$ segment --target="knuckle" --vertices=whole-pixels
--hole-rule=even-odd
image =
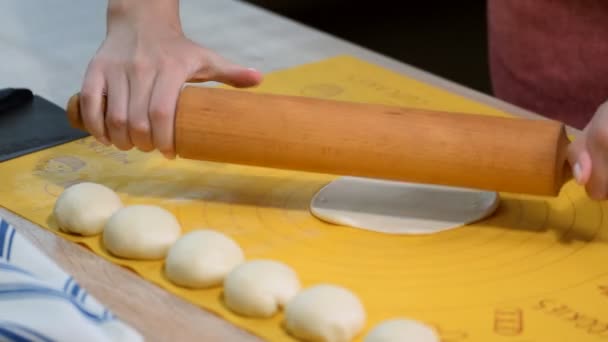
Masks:
[[[110,70],[116,70],[120,68],[124,65],[124,61],[123,61],[119,59],[113,58],[111,59],[107,59],[103,61],[103,65]]]
[[[148,136],[150,133],[150,126],[149,122],[146,121],[148,120],[132,120],[129,124],[129,132],[138,136]]]
[[[153,64],[148,60],[145,58],[135,58],[128,63],[127,64],[127,69],[132,73],[137,75],[141,74],[146,73],[153,68]]]
[[[121,129],[125,127],[126,127],[127,123],[126,115],[123,115],[111,114],[107,115],[106,122],[107,126],[112,129]]]
[[[103,69],[103,65],[107,64],[106,63],[103,58],[95,58],[91,60],[87,67],[87,71],[90,73],[101,72]]]
[[[91,103],[95,95],[93,91],[88,88],[90,87],[83,87],[83,88],[80,93],[79,98],[80,96],[80,101],[85,105]]]
[[[152,107],[150,111],[150,119],[154,121],[164,121],[171,120],[174,114],[171,111],[161,107]]]
[[[173,72],[177,69],[178,71],[182,66],[183,64],[176,60],[168,57],[160,57],[158,61],[158,64],[161,70],[164,70]]]
[[[201,78],[206,79],[212,79],[216,77],[218,73],[218,72],[217,68],[209,63],[205,63],[200,66],[198,70],[198,74]]]

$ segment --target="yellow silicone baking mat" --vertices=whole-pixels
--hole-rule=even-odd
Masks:
[[[146,279],[191,302],[209,310],[267,340],[276,341],[291,340],[281,327],[282,314],[270,319],[247,319],[231,314],[221,303],[221,288],[206,290],[185,290],[171,285],[162,275],[162,262],[125,261],[109,256],[100,244],[100,237],[83,238],[65,235],[55,230],[51,214],[54,202],[65,186],[83,181],[99,182],[116,190],[127,204],[151,203],[163,206],[176,214],[185,231],[201,227],[210,227],[224,232],[240,242],[248,258],[271,258],[286,262],[296,270],[305,286],[321,283],[333,283],[347,287],[360,296],[368,312],[366,332],[380,321],[395,317],[409,317],[435,326],[443,342],[494,341],[608,341],[608,228],[605,204],[588,200],[583,190],[573,183],[567,184],[558,198],[543,198],[501,193],[501,204],[495,215],[482,222],[428,236],[393,236],[326,224],[314,218],[308,211],[309,201],[315,192],[334,178],[327,175],[183,160],[166,161],[156,153],[122,152],[101,145],[87,138],[0,164],[0,205],[70,240],[83,243],[104,258],[129,267]],[[337,57],[270,74],[258,91],[440,109],[452,111],[507,115],[496,110],[348,56]]]

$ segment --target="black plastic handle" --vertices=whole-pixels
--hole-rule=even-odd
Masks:
[[[31,103],[34,97],[33,93],[31,90],[23,88],[5,88],[0,90],[0,115],[11,110],[25,105],[26,104]]]

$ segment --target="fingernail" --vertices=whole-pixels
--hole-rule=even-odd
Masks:
[[[577,161],[573,167],[573,175],[577,183],[580,184],[582,183],[582,170],[580,165]]]
[[[99,141],[106,146],[110,146],[111,144],[107,138],[105,137],[101,137],[100,136]]]
[[[175,154],[170,152],[164,152],[163,154],[166,159],[173,160],[176,158]]]
[[[253,68],[248,68],[246,69],[254,72],[259,72],[257,69]]]

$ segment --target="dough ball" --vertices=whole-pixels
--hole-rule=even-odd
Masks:
[[[362,302],[350,291],[338,286],[322,284],[300,291],[287,305],[285,315],[285,326],[288,332],[294,336],[305,341],[340,342],[349,342],[358,335],[365,325],[366,315]]]
[[[102,232],[107,221],[113,214],[123,206],[119,196],[111,189],[103,185],[95,183],[85,182],[70,186],[63,191],[55,203],[53,215],[60,230],[69,233],[87,236],[97,235]]]
[[[393,319],[382,322],[371,330],[365,338],[363,342],[440,342],[439,338],[433,329],[418,321],[406,319]]]
[[[165,264],[165,274],[170,281],[179,286],[191,288],[206,288],[221,285],[225,277],[234,267],[243,262],[244,254],[239,245],[233,240],[222,233],[212,230],[203,229],[190,232],[181,237],[170,249]]]
[[[224,299],[227,307],[238,314],[251,317],[266,318],[273,316],[291,300],[300,289],[300,283],[296,272],[287,265],[277,261],[269,260],[252,260],[239,265],[228,274],[224,282]]]
[[[136,205],[123,208],[116,212],[108,221],[103,232],[103,242],[106,249],[115,256],[129,259],[150,260],[154,260],[161,259],[165,257],[169,248],[179,237],[181,232],[181,228],[179,223],[172,213],[160,207],[149,205]]]

